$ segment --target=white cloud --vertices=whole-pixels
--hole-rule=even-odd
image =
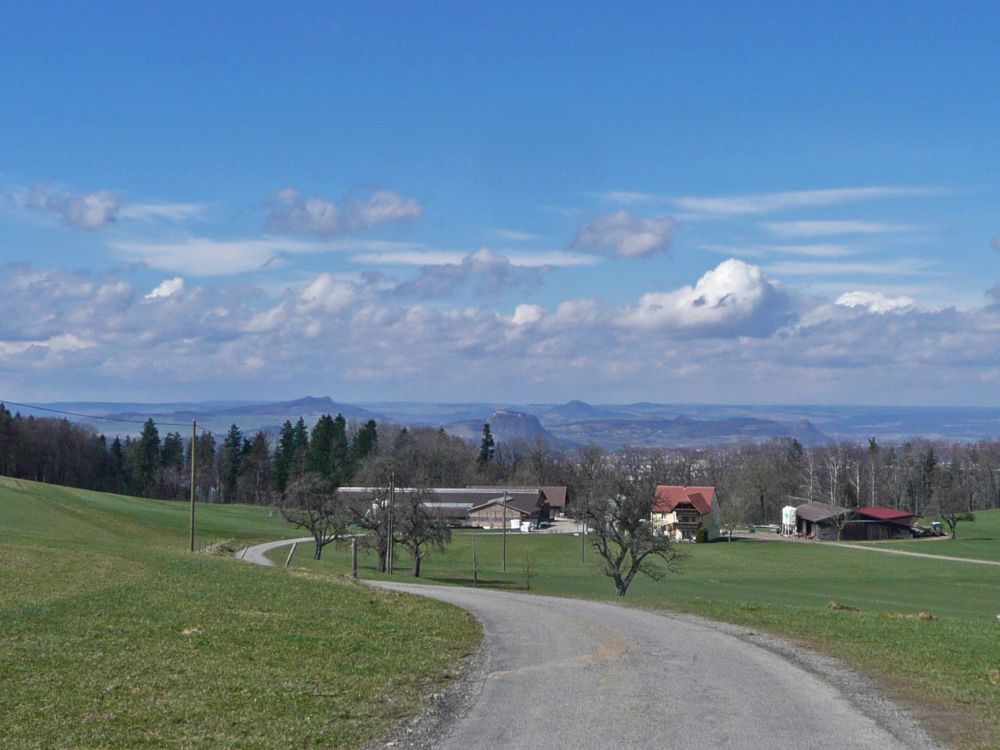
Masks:
[[[298,305],[299,309],[304,312],[322,312],[328,314],[336,313],[353,303],[357,298],[357,291],[355,285],[336,277],[329,273],[322,273],[304,288],[299,296]]]
[[[351,260],[360,263],[365,263],[375,265],[414,265],[418,266],[452,264],[461,263],[468,253],[458,251],[433,250],[415,250],[410,251],[367,253],[352,256]]]
[[[844,262],[822,261],[780,261],[769,265],[765,268],[769,273],[781,275],[798,276],[827,275],[918,275],[929,272],[932,265],[928,260],[904,258],[903,259],[878,262]]]
[[[520,304],[516,306],[512,319],[515,326],[530,326],[540,321],[544,315],[544,311],[541,306],[534,304]]]
[[[706,244],[699,246],[704,250],[711,252],[730,256],[749,257],[759,258],[774,254],[797,255],[809,257],[843,257],[858,254],[860,250],[849,245],[825,243],[789,245],[765,244],[734,245],[716,244]]]
[[[765,230],[777,236],[785,238],[793,237],[832,236],[859,234],[882,234],[912,231],[915,227],[911,226],[869,221],[851,220],[823,220],[819,221],[798,221],[765,223],[761,225]]]
[[[522,231],[499,228],[493,228],[488,230],[490,234],[501,239],[514,242],[527,242],[536,241],[543,238],[539,235]]]
[[[183,290],[184,286],[184,280],[180,277],[173,277],[175,278],[163,280],[158,286],[145,296],[145,299],[152,299],[169,297]]]
[[[843,294],[836,300],[835,304],[844,307],[855,308],[861,307],[870,312],[879,314],[902,311],[913,308],[916,303],[913,299],[907,296],[889,297],[880,292],[868,291],[854,291]]]
[[[72,352],[90,348],[96,345],[94,341],[83,339],[72,333],[64,333],[42,340],[20,340],[8,341],[0,340],[0,353],[9,355],[23,353],[35,348],[43,349],[53,353]]]
[[[675,205],[684,210],[725,216],[738,215],[756,215],[803,207],[827,206],[853,202],[882,199],[931,195],[940,193],[940,189],[912,187],[871,186],[846,188],[792,191],[758,194],[705,197],[688,196],[674,199]]]
[[[376,191],[368,195],[346,201],[339,206],[333,202],[316,197],[308,197],[296,188],[286,188],[276,193],[268,221],[270,227],[275,230],[319,235],[328,237],[374,227],[384,224],[415,220],[421,216],[422,208],[415,200],[387,190]]]
[[[605,202],[623,205],[645,205],[665,203],[667,199],[662,196],[648,193],[632,191],[609,191],[607,192],[593,193],[592,196]]]
[[[669,247],[672,233],[678,223],[669,216],[642,218],[624,210],[597,218],[586,224],[579,232],[573,242],[572,247],[577,250],[599,253],[610,253],[623,258],[633,258],[644,257],[656,252],[666,251]]]
[[[777,285],[767,280],[760,268],[737,259],[729,259],[704,274],[694,286],[685,286],[671,292],[651,292],[643,295],[636,306],[626,310],[619,318],[624,326],[642,329],[662,328],[675,329],[696,329],[714,332],[718,335],[758,335],[770,333],[778,320],[784,317],[786,304],[785,296]]]
[[[117,194],[109,190],[101,190],[88,192],[74,192],[51,188],[47,183],[39,182],[31,188],[9,194],[8,198],[14,206],[29,210],[38,211],[57,216],[68,226],[81,229],[98,229],[119,220],[146,220],[157,219],[180,221],[196,215],[204,209],[202,205],[187,203],[130,203]]]
[[[139,221],[154,220],[159,219],[178,222],[200,215],[205,209],[205,205],[190,203],[134,203],[123,205],[118,212],[119,218]]]
[[[126,259],[141,262],[153,269],[183,273],[194,276],[218,276],[235,274],[258,270],[281,259],[287,255],[328,252],[339,249],[329,243],[304,241],[287,238],[266,237],[261,239],[221,240],[199,237],[189,237],[178,241],[160,242],[124,241],[111,243],[112,247],[121,252]]]
[[[120,204],[118,197],[106,190],[75,194],[63,192],[52,192],[45,183],[38,183],[28,191],[18,196],[16,202],[24,208],[41,211],[59,216],[68,225],[76,228],[93,229],[102,227],[116,219]]]
[[[460,264],[469,254],[461,251],[435,250],[409,250],[390,252],[361,253],[351,256],[353,262],[375,265],[426,266]],[[591,255],[554,250],[531,252],[515,251],[503,253],[512,265],[523,267],[561,267],[593,265],[601,261]]]
[[[296,286],[268,293],[253,284],[194,286],[150,304],[117,275],[98,276],[7,264],[0,269],[0,358],[7,387],[28,394],[41,383],[80,394],[82,388],[109,398],[120,387],[152,399],[161,393],[205,393],[207,397],[259,397],[263,372],[269,388],[295,393],[318,389],[353,394],[347,398],[481,399],[485,389],[498,400],[563,399],[573,395],[608,399],[704,400],[807,401],[811,399],[880,402],[889,392],[897,403],[941,393],[942,386],[958,389],[964,399],[988,401],[998,367],[995,342],[1000,331],[1000,305],[967,310],[906,308],[903,292],[886,286],[835,302],[843,289],[823,298],[792,297],[753,265],[729,259],[689,285],[647,295],[619,308],[595,299],[570,299],[553,306],[515,302],[512,314],[501,314],[479,299],[473,304],[413,303],[325,273]],[[891,314],[864,314],[888,307]]]
[[[532,286],[539,283],[549,267],[543,265],[534,267],[516,266],[505,256],[499,254],[489,248],[482,248],[463,257],[459,263],[449,263],[424,266],[417,278],[400,284],[396,289],[398,294],[426,297],[446,296],[469,284],[473,284],[476,291],[481,294],[495,294],[515,287]]]

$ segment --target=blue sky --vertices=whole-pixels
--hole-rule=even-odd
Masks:
[[[324,393],[343,400],[662,401],[993,405],[1000,372],[1000,137],[1000,10],[995,3],[547,3],[544,7],[458,4],[215,3],[13,4],[0,31],[2,144],[0,163],[0,398],[15,400],[278,398]]]

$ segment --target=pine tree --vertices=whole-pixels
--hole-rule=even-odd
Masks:
[[[356,433],[351,443],[348,465],[348,476],[344,477],[345,481],[352,476],[364,458],[376,451],[378,444],[378,437],[377,426],[374,420],[369,420]]]
[[[295,432],[291,422],[287,419],[282,425],[274,457],[274,462],[272,476],[272,482],[276,491],[283,494],[288,486],[292,472],[292,466],[294,455]]]
[[[333,478],[334,472],[334,458],[333,454],[336,426],[333,418],[328,414],[320,417],[313,428],[308,450],[307,471],[315,472],[327,479]]]
[[[237,487],[244,444],[242,433],[236,424],[232,424],[223,445],[222,462],[222,478],[223,502],[231,503],[236,501]]]
[[[152,495],[157,482],[160,459],[161,441],[154,420],[150,417],[144,425],[140,438],[136,445],[135,480],[139,491],[144,497]]]
[[[491,432],[489,423],[484,423],[482,433],[482,437],[477,461],[480,467],[484,467],[492,461],[495,449],[495,442]]]
[[[308,456],[309,440],[309,434],[308,429],[303,418],[300,417],[293,428],[292,451],[291,469],[289,478],[289,482],[299,479],[306,473],[306,465]]]

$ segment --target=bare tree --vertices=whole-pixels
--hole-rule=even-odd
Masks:
[[[975,521],[975,514],[969,510],[972,489],[969,485],[963,472],[961,464],[956,456],[947,470],[937,472],[930,502],[930,508],[933,514],[938,517],[948,526],[952,540],[957,539],[957,525],[963,521],[971,522]]]
[[[589,527],[591,544],[601,557],[603,572],[613,579],[618,597],[624,597],[636,574],[642,573],[656,580],[662,579],[668,571],[676,571],[680,556],[668,536],[655,530],[651,522],[660,461],[653,454],[632,453],[621,454],[610,466],[597,467],[594,477],[581,496],[576,516]],[[657,557],[664,565],[654,564]]]
[[[420,489],[402,493],[395,504],[393,525],[399,542],[409,551],[413,560],[412,576],[420,577],[422,559],[430,549],[435,548],[442,551],[451,538],[450,529],[442,520],[434,517],[428,512],[425,502],[431,497],[428,491]]]
[[[285,519],[297,527],[307,529],[314,539],[315,543],[314,559],[320,560],[323,547],[336,540],[345,533],[350,520],[337,494],[337,486],[320,474],[309,472],[290,484],[285,493],[282,514]]]

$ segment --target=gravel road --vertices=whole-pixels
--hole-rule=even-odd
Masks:
[[[420,732],[419,721],[389,741],[395,747],[476,748],[573,748],[579,750],[625,748],[764,748],[768,749],[937,748],[911,717],[878,694],[867,682],[837,663],[770,637],[692,617],[661,614],[605,603],[462,588],[379,582],[375,585],[443,600],[468,609],[483,623],[485,640],[477,672],[467,678],[447,721],[434,720],[429,734]]]

